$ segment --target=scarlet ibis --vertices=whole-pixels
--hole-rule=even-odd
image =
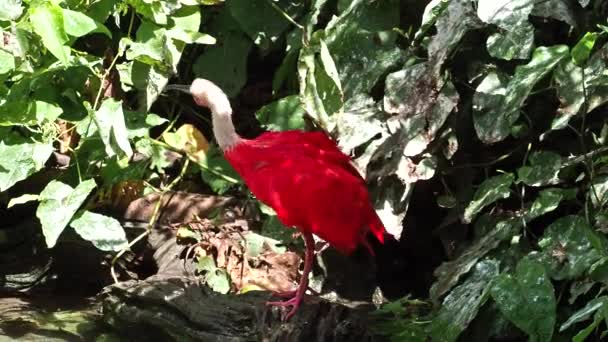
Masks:
[[[197,105],[210,108],[215,138],[225,157],[240,175],[253,194],[261,201],[274,209],[281,222],[286,226],[295,227],[302,233],[306,247],[303,272],[297,290],[285,295],[293,298],[282,302],[268,302],[269,305],[292,307],[285,319],[295,315],[308,286],[308,276],[313,265],[314,247],[313,233],[343,253],[350,254],[360,244],[370,249],[366,236],[369,231],[383,244],[385,229],[371,204],[365,181],[351,163],[351,159],[340,150],[335,143],[324,132],[307,132],[296,130],[264,133],[254,139],[245,139],[237,134],[232,121],[232,109],[228,98],[220,88],[209,80],[198,78],[190,85],[171,85],[167,87],[190,93]]]

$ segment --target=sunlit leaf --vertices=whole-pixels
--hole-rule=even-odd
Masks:
[[[95,213],[84,211],[76,217],[69,225],[84,239],[91,242],[97,248],[104,251],[119,251],[128,246],[128,243],[124,229],[118,221],[114,218]]]
[[[595,32],[587,32],[571,50],[571,55],[574,62],[577,66],[584,66],[588,59],[594,46],[599,34]]]
[[[15,20],[20,17],[23,11],[22,2],[21,0],[3,0],[0,4],[0,20],[4,21],[8,21]]]
[[[55,180],[51,181],[40,194],[39,198],[40,202],[36,214],[40,221],[47,246],[50,248],[54,247],[59,237],[74,215],[87,198],[90,193],[96,186],[95,180],[90,179],[82,182],[75,188]]]
[[[128,133],[125,122],[122,106],[122,102],[110,98],[103,101],[100,108],[94,115],[94,120],[99,132],[101,138],[105,145],[108,156],[112,156],[121,152],[130,157],[133,153],[128,137]]]
[[[41,37],[44,45],[52,54],[64,64],[68,65],[70,54],[70,48],[64,45],[68,42],[68,37],[64,28],[64,23],[63,10],[59,5],[49,2],[43,2],[29,8],[30,20],[35,32]]]
[[[261,108],[255,113],[256,117],[261,124],[272,131],[278,131],[298,129],[304,129],[305,123],[304,119],[305,111],[301,104],[300,99],[297,95],[291,95],[269,104]]]
[[[19,181],[23,180],[34,173],[42,169],[53,151],[53,147],[49,144],[41,144],[35,143],[31,144],[5,145],[4,141],[0,141],[0,192],[5,191]]]

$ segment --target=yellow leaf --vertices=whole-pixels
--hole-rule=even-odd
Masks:
[[[163,138],[167,144],[177,149],[182,150],[187,153],[189,157],[197,161],[204,159],[206,153],[209,148],[209,142],[201,132],[197,128],[190,124],[184,124],[174,133],[168,133],[163,134]]]

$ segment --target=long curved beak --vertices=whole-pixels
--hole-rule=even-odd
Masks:
[[[173,84],[169,85],[168,84],[165,88],[166,91],[171,90],[175,90],[189,94],[191,94],[190,87],[189,85]]]

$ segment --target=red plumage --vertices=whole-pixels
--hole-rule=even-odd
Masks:
[[[343,253],[351,253],[360,242],[366,244],[365,236],[368,231],[372,232],[380,242],[383,242],[384,227],[371,205],[365,182],[353,166],[349,157],[340,151],[334,142],[321,132],[285,131],[281,132],[267,132],[252,140],[243,139],[233,147],[225,151],[225,157],[241,176],[253,194],[260,200],[273,208],[284,225],[296,227],[303,232],[315,234]]]
[[[308,275],[312,269],[314,250],[313,233],[327,241],[330,245],[344,253],[351,253],[360,243],[369,248],[365,236],[370,230],[381,243],[385,229],[371,204],[364,180],[353,166],[349,157],[343,153],[327,135],[321,132],[286,131],[265,133],[254,139],[244,139],[237,135],[231,120],[232,110],[226,94],[213,83],[204,79],[195,79],[189,87],[172,85],[168,87],[191,93],[196,104],[211,108],[214,135],[226,158],[242,177],[254,195],[261,201],[272,207],[284,225],[295,227],[301,231],[306,244],[304,267],[298,288],[292,293],[282,294],[292,298],[284,302],[269,302],[268,304],[280,306],[291,306],[292,310],[287,315],[288,319],[297,311],[308,285]]]

